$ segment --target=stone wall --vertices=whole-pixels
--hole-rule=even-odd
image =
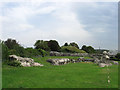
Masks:
[[[80,57],[88,56],[88,53],[67,53],[59,52],[51,51],[50,54],[50,56],[82,56]]]

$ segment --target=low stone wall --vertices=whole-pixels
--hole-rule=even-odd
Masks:
[[[105,59],[105,58],[102,60],[101,60],[97,58],[90,59],[86,59],[83,57],[79,57],[81,58],[75,59],[61,58],[52,59],[48,59],[47,62],[51,63],[53,65],[61,65],[71,63],[84,62],[93,62],[93,63],[98,65],[99,67],[112,66],[110,65],[114,64],[118,65],[118,62]]]
[[[86,59],[83,57],[81,57],[76,60],[79,62],[94,62],[96,60],[92,59]]]
[[[48,59],[47,62],[51,63],[53,65],[61,65],[66,64],[72,61],[70,60],[72,59],[64,58],[57,58],[55,59]]]
[[[79,56],[83,57],[88,56],[88,53],[67,53],[59,52],[51,51],[50,54],[50,56]]]
[[[81,57],[79,58],[75,60],[75,59],[61,58],[52,59],[48,59],[47,62],[51,63],[53,65],[61,65],[71,63],[84,62],[94,62],[94,59],[84,59],[84,57]]]

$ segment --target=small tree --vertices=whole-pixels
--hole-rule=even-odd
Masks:
[[[87,51],[87,46],[85,45],[83,45],[81,49],[85,51]]]
[[[77,43],[73,42],[69,44],[71,45],[69,46],[73,46],[79,49],[79,45],[78,47]]]
[[[120,53],[118,53],[114,56],[119,60],[120,60]]]
[[[64,46],[68,46],[68,43],[65,43]]]

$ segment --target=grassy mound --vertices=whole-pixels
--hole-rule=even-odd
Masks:
[[[62,52],[75,53],[86,53],[86,52],[77,48],[73,46],[62,46],[61,49]]]

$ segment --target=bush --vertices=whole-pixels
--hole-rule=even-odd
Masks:
[[[49,52],[46,51],[42,49],[38,49],[38,50],[42,56],[43,57],[49,55]]]
[[[17,61],[13,60],[14,61],[7,61],[7,64],[11,66],[20,67],[21,67],[21,63]]]
[[[17,55],[18,56],[19,55],[15,49],[11,49],[10,51],[9,49],[9,54],[12,55]]]
[[[25,52],[26,57],[30,57],[39,56],[41,53],[36,49],[31,48],[27,48],[26,47]]]

